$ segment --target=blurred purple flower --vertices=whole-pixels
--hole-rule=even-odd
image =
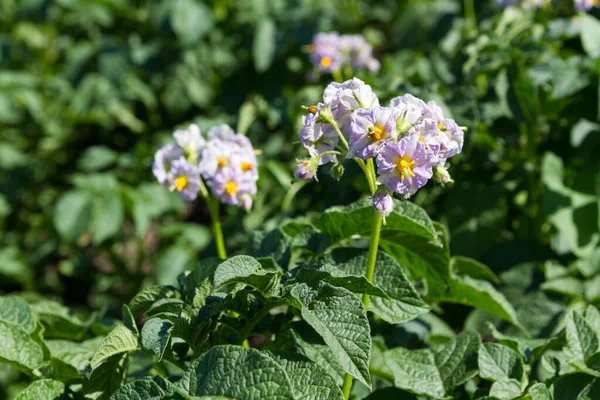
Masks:
[[[199,180],[200,178],[197,168],[188,162],[183,156],[178,159],[173,161],[172,164],[171,172],[173,179],[171,186],[171,190],[175,190],[180,193],[183,200],[188,201],[196,200],[200,186]]]
[[[152,167],[153,174],[154,174],[160,184],[166,187],[170,187],[173,180],[171,172],[171,169],[173,161],[178,159],[183,156],[183,152],[178,146],[172,145],[165,145],[155,153],[154,160]]]

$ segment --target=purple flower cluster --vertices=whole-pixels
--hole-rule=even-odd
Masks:
[[[256,182],[258,178],[257,160],[251,143],[247,137],[235,133],[228,125],[219,125],[209,129],[206,140],[201,134],[198,126],[193,124],[186,130],[178,130],[173,134],[176,145],[166,145],[157,151],[152,169],[159,183],[171,190],[178,191],[184,200],[189,201],[196,199],[205,181],[212,193],[225,204],[239,205],[247,209],[251,209],[253,197],[256,193]]]
[[[311,179],[316,176],[317,166],[332,162],[341,164],[344,158],[356,158],[366,161],[373,158],[377,167],[377,182],[379,186],[372,203],[379,214],[385,217],[393,208],[392,193],[407,197],[413,194],[433,177],[441,184],[453,182],[445,167],[448,159],[461,152],[464,140],[464,131],[454,120],[446,117],[440,107],[433,101],[426,102],[409,94],[392,99],[387,107],[380,106],[379,101],[370,86],[356,78],[342,83],[332,83],[324,90],[323,103],[309,108],[310,113],[303,118],[304,126],[300,132],[301,143],[308,150],[310,158],[300,161],[295,174],[298,179]],[[342,142],[347,143],[347,148],[343,148]]]
[[[377,71],[380,67],[380,62],[372,55],[372,48],[366,41],[362,35],[340,35],[335,31],[330,33],[319,33],[314,36],[312,44],[307,46],[310,56],[310,60],[317,70],[323,72],[330,72],[340,70],[343,65],[348,65],[357,70],[362,70]]]
[[[576,10],[582,12],[586,12],[593,8],[593,7],[598,5],[598,0],[574,0],[574,5]]]
[[[497,4],[503,7],[513,6],[518,5],[525,9],[535,10],[541,8],[545,0],[496,0]]]

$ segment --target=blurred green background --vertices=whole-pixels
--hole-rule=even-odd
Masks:
[[[176,128],[195,121],[205,131],[216,123],[228,123],[247,135],[262,152],[259,191],[252,213],[232,208],[223,209],[225,235],[230,254],[243,249],[249,238],[287,218],[351,202],[368,192],[358,169],[349,163],[342,181],[335,183],[324,169],[319,182],[300,184],[291,182],[295,159],[304,156],[297,136],[303,111],[300,106],[316,104],[331,77],[308,80],[311,66],[303,49],[319,31],[364,34],[383,66],[377,74],[359,74],[383,100],[408,92],[439,103],[467,131],[464,151],[449,168],[456,183],[444,189],[431,183],[412,199],[449,228],[453,254],[473,257],[489,265],[501,278],[505,295],[534,293],[563,309],[570,299],[600,300],[600,172],[599,141],[600,11],[577,15],[570,0],[549,2],[543,10],[503,9],[493,1],[301,0],[0,0],[0,292],[26,291],[53,298],[75,309],[98,311],[101,315],[118,316],[121,305],[149,281],[168,284],[200,258],[214,255],[206,206],[200,201],[186,204],[156,183],[150,169],[154,153]],[[452,327],[462,325],[468,311],[458,308],[447,320]]]

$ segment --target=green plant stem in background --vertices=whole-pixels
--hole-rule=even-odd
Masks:
[[[369,250],[365,276],[368,281],[372,283],[374,275],[377,257],[377,253],[379,242],[383,218],[375,212],[373,208],[373,216]],[[369,183],[371,194],[374,194],[376,190],[376,176],[374,166],[373,159],[368,159],[366,165],[361,159],[355,159],[365,174],[366,179]],[[353,378],[350,374],[346,374],[344,378],[342,389],[345,399],[348,400],[352,386]],[[370,298],[369,294],[363,294],[362,301],[364,306],[365,312],[368,311]]]
[[[473,31],[477,31],[477,21],[474,4],[474,0],[464,0],[464,10],[465,18]]]
[[[302,181],[297,181],[292,184],[288,190],[288,191],[282,202],[282,209],[283,213],[288,211],[295,196],[309,181],[301,180]]]
[[[220,220],[219,209],[219,202],[217,198],[207,197],[207,202],[212,222],[213,233],[216,245],[218,258],[225,259],[227,258],[223,237],[222,229]]]
[[[332,75],[335,81],[339,83],[341,83],[344,81],[342,71],[340,70],[334,70],[336,71],[332,71]]]

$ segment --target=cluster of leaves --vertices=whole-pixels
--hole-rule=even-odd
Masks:
[[[193,270],[179,275],[176,286],[148,286],[123,307],[123,321],[111,329],[96,315],[84,320],[56,303],[25,295],[3,297],[0,309],[0,327],[6,340],[0,348],[0,360],[37,379],[17,397],[113,399],[149,398],[164,399],[219,396],[238,399],[288,398],[341,399],[342,374],[347,373],[362,383],[354,387],[353,398],[409,398],[540,399],[592,399],[600,393],[600,312],[592,305],[579,302],[567,309],[555,304],[554,311],[519,319],[523,308],[516,308],[489,282],[498,279],[486,266],[466,257],[450,257],[445,228],[429,219],[424,210],[410,202],[398,202],[381,233],[382,244],[372,284],[362,275],[367,256],[364,238],[370,234],[362,221],[373,212],[369,201],[360,201],[349,206],[333,208],[315,216],[287,220],[274,230],[257,232],[250,240],[247,253],[224,260],[204,259]],[[472,321],[461,334],[457,334],[431,310],[441,310],[446,303],[468,304],[491,315],[479,321],[495,320],[509,328],[503,334],[489,322],[483,329]],[[359,297],[365,293],[372,297],[368,315]],[[550,266],[547,273],[557,275],[560,267]],[[532,300],[523,305],[531,312]]]

